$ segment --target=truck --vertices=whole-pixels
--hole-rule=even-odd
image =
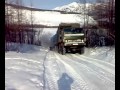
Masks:
[[[80,24],[78,23],[61,23],[61,25],[60,23],[56,34],[57,38],[56,41],[56,45],[55,43],[58,53],[63,54],[63,55],[69,52],[77,52],[81,54],[85,53],[84,52],[84,47],[86,44],[85,45],[86,40],[83,28],[80,28]]]

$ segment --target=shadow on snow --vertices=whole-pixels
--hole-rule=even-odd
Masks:
[[[63,73],[60,79],[57,81],[58,85],[58,90],[71,90],[71,84],[73,83],[73,79],[69,76],[67,75],[69,74]]]

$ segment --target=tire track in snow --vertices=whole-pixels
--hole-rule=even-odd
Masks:
[[[83,64],[79,63],[80,65],[81,66],[83,67],[81,68],[85,68],[87,70],[92,71],[95,75],[95,77],[98,77],[101,81],[102,79],[102,81],[105,85],[109,85],[106,87],[108,89],[110,87],[108,86],[113,86],[114,89],[114,83],[116,82],[110,80],[110,79],[107,78],[101,75],[100,75],[95,71]],[[72,62],[78,64],[77,62],[75,62],[71,59],[65,56],[64,57],[65,62],[66,61],[71,60]],[[102,83],[98,83],[98,84],[102,84],[101,86],[103,87],[103,84]],[[113,89],[109,89],[109,90],[113,90]],[[61,58],[63,56],[62,54]],[[67,62],[69,63],[71,61]],[[97,90],[99,89],[94,89]],[[106,90],[105,88],[104,90]],[[66,59],[67,60],[65,60],[65,59]],[[78,70],[78,67],[77,68]],[[103,89],[102,88],[102,90],[103,90]]]
[[[48,83],[49,90],[58,90],[57,80],[59,77],[59,69],[54,57],[52,52],[50,51],[48,54],[48,58],[47,56],[45,64],[46,66],[46,80]]]
[[[104,65],[111,66],[109,67],[115,68],[115,65],[112,64],[108,62],[101,60],[89,57],[82,55],[77,54],[78,56],[91,60],[95,62],[100,63]]]
[[[73,60],[83,65],[84,65],[86,66],[84,67],[89,68],[91,71],[95,73],[101,77],[105,78],[106,79],[114,84],[115,84],[115,81],[112,81],[111,79],[104,75],[101,75],[101,73],[99,73],[99,69],[101,68],[97,68],[97,64],[95,68],[91,68],[89,65],[88,63],[88,65],[85,63],[82,64],[82,62],[79,62],[84,59],[79,59],[80,61]],[[109,73],[106,74],[109,75],[110,77],[112,76],[108,74],[111,74]],[[97,69],[98,69],[98,71],[94,70]],[[113,79],[113,74],[112,77]],[[70,59],[70,58],[69,57],[69,59]],[[86,64],[87,65],[85,65],[85,64]],[[88,67],[88,66],[89,66],[90,67]]]
[[[114,70],[111,69],[106,66],[103,65],[93,61],[90,60],[92,59],[86,60],[89,58],[86,59],[80,56],[79,56],[72,54],[72,56],[80,60],[81,60],[94,64],[92,65],[96,65],[96,66],[101,68],[110,73],[113,75],[115,75],[115,74]]]
[[[43,60],[43,69],[44,67],[43,72],[43,90],[47,90],[46,89],[48,82],[46,82],[46,74],[45,76],[46,72],[46,69],[45,64],[47,57],[47,56],[49,52],[50,51],[47,51]]]
[[[115,74],[112,74],[115,73],[114,71],[115,69],[115,67],[114,70],[113,69],[113,68],[109,68],[107,67],[109,70],[113,70],[113,71],[113,73],[110,72],[107,70],[106,69],[106,68],[101,67],[103,68],[99,67],[99,65],[94,64],[94,61],[91,62],[91,60],[86,60],[86,59],[79,56],[77,59],[75,56],[77,55],[71,55],[69,56],[74,57],[75,60],[76,61],[82,63],[87,65],[85,66],[88,66],[92,69],[99,73],[100,75],[101,73],[104,77],[108,78],[114,82],[115,82]],[[101,65],[102,64],[103,66],[102,62],[101,64],[97,62],[97,63]],[[96,62],[95,61],[95,63],[96,63]],[[108,65],[108,64],[107,63],[107,65]]]
[[[103,76],[113,81],[112,82],[115,82],[115,75],[110,72],[108,70],[106,70],[107,69],[102,67],[102,65],[98,63],[97,64],[99,64],[99,65],[94,64],[94,62],[92,63],[92,62],[90,62],[91,60],[87,60],[82,58],[80,56],[79,57],[75,55],[70,55],[68,56],[69,58],[73,58],[75,62],[76,61],[77,62],[85,64],[87,66],[89,67],[98,73],[103,75]],[[112,71],[110,68],[107,67],[108,69]],[[101,65],[100,67],[99,65]],[[70,56],[70,57],[69,56]],[[74,57],[74,58],[73,57]],[[92,64],[93,64],[93,65]]]
[[[55,53],[55,56],[56,56],[57,60],[59,60],[61,63],[63,63],[65,66],[66,68],[69,72],[72,75],[76,82],[75,84],[76,84],[74,87],[72,86],[73,89],[72,90],[74,89],[74,90],[81,90],[82,89],[82,90],[95,90],[92,88],[88,86],[87,82],[84,81],[83,78],[68,64],[62,60],[62,61],[59,55],[60,55]],[[76,89],[76,88],[78,88]],[[74,88],[75,88],[75,89]]]
[[[97,66],[93,68],[88,67],[89,64],[88,65],[86,64],[86,66],[85,63],[83,63],[84,66],[85,64],[86,68],[88,68],[88,70],[90,70],[95,73],[96,73],[97,76],[100,76],[100,79],[106,84],[110,86],[112,85],[113,87],[115,84],[115,82],[112,78],[112,80],[109,78],[105,76],[107,75],[102,75],[98,73],[100,71],[98,70],[99,71],[93,70],[97,68]],[[111,73],[106,74],[111,77],[111,75],[108,75]],[[82,63],[82,62],[77,61],[77,62]],[[113,74],[112,77],[113,78],[114,78]],[[72,60],[72,59],[71,58],[71,60]],[[89,69],[89,68],[90,68],[91,69]]]
[[[71,88],[66,90],[82,90],[80,89],[81,88],[78,79],[75,79],[73,80],[73,78],[72,77],[73,77],[73,75],[72,76],[70,74],[72,73],[67,69],[66,68],[65,65],[61,61],[58,60],[58,58],[55,57],[56,58],[55,60],[57,64],[60,72],[59,74],[59,80],[58,80],[58,84],[60,87],[59,88],[62,86],[62,89],[59,89],[59,90],[65,90],[65,88]],[[67,82],[67,81],[65,77],[62,77],[64,73],[68,79],[69,81]],[[61,85],[62,82],[63,84],[67,84],[64,86]],[[83,86],[83,88],[85,88],[83,84],[81,84]],[[54,52],[54,56],[55,56],[55,52]],[[74,82],[71,81],[73,80]],[[61,81],[61,79],[63,80]],[[70,83],[72,83],[72,85]],[[70,75],[70,76],[69,75]],[[74,76],[75,76],[75,75]],[[63,79],[64,78],[64,79]],[[70,85],[70,86],[69,86]]]
[[[65,68],[64,70],[64,65],[60,63],[60,62],[56,60],[56,58],[54,54],[54,52],[50,51],[49,56],[46,63],[46,75],[49,87],[49,90],[59,90],[58,83],[58,81],[62,75],[62,74],[66,72]],[[75,89],[78,90],[80,89]],[[61,67],[62,65],[62,69]]]

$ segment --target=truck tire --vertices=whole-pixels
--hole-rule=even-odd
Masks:
[[[66,53],[66,48],[64,46],[62,49],[62,55],[65,55]]]
[[[68,53],[68,48],[66,48],[66,53]]]
[[[84,54],[84,47],[81,47],[79,53],[80,54]]]
[[[58,46],[58,53],[62,54],[61,53],[61,48],[59,44]]]

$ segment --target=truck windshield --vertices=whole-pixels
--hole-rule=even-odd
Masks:
[[[68,34],[72,34],[83,33],[83,28],[77,28],[73,29],[69,28],[65,28],[67,29],[64,29],[64,33]]]

